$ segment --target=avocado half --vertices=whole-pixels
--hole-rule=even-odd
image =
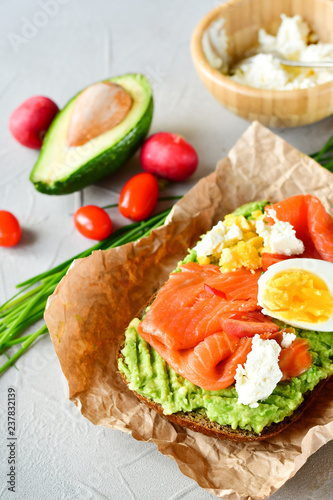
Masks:
[[[81,146],[71,147],[67,146],[67,134],[71,116],[76,100],[81,93],[78,94],[59,112],[45,136],[39,157],[31,173],[30,178],[36,189],[42,193],[58,195],[71,193],[79,190],[111,174],[123,164],[139,147],[148,133],[153,114],[153,101],[151,85],[144,75],[138,74],[128,74],[103,81],[120,85],[132,97],[132,106],[124,119],[112,129],[87,142]]]

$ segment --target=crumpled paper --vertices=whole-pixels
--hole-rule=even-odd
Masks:
[[[219,162],[215,172],[199,181],[174,207],[165,226],[153,231],[149,237],[108,251],[97,251],[87,258],[76,261],[49,299],[45,317],[53,344],[69,386],[70,399],[80,407],[82,414],[94,424],[115,428],[133,435],[134,439],[155,442],[160,452],[175,460],[180,470],[214,495],[227,500],[257,500],[266,498],[272,494],[297,472],[311,454],[333,438],[333,381],[326,385],[311,408],[298,421],[276,437],[263,442],[237,443],[211,438],[173,424],[139,401],[123,382],[117,368],[116,356],[119,342],[128,323],[149,299],[200,236],[225,215],[244,203],[252,200],[267,199],[274,202],[295,194],[306,193],[318,196],[330,212],[333,208],[333,175],[255,121],[234,146],[227,157]]]

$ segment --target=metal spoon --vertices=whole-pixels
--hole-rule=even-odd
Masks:
[[[280,63],[286,66],[292,67],[319,68],[332,68],[333,70],[333,61],[302,61],[290,60],[286,59],[277,52],[275,51],[271,51],[273,52],[266,52],[264,53],[269,53],[271,54],[278,59]]]
[[[270,54],[277,58],[281,64],[291,67],[318,68],[325,68],[329,69],[329,68],[333,69],[333,61],[329,60],[330,61],[298,61],[285,59],[281,54],[276,51],[259,51],[256,49],[255,51],[251,51],[251,54],[247,57],[241,60],[230,69],[234,70],[237,69],[244,63],[251,63],[254,56],[260,54]]]

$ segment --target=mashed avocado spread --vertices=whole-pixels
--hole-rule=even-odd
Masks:
[[[238,396],[234,385],[219,391],[209,391],[196,386],[175,372],[163,359],[138,333],[137,328],[140,320],[135,318],[128,327],[125,334],[125,345],[122,351],[123,357],[119,359],[119,369],[125,376],[129,384],[130,389],[160,404],[163,408],[165,414],[171,414],[180,411],[188,412],[195,411],[222,425],[228,425],[235,429],[240,428],[260,434],[265,427],[271,424],[280,422],[295,411],[303,401],[305,392],[312,391],[319,382],[333,374],[333,332],[319,332],[295,329],[296,335],[309,340],[312,365],[305,373],[286,382],[280,382],[269,397],[255,408],[251,408],[247,405],[238,404]],[[237,214],[250,218],[253,211],[258,210],[258,203],[254,206],[249,204],[237,210]],[[184,260],[185,262],[196,261],[196,252],[191,250]],[[268,202],[263,202],[259,209],[263,207]]]

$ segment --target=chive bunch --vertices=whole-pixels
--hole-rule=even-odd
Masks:
[[[321,150],[313,154],[309,155],[312,158],[330,171],[333,172],[333,137],[332,135]]]
[[[51,269],[17,285],[19,292],[11,298],[0,307],[0,354],[6,355],[7,361],[0,368],[0,374],[6,371],[28,348],[37,338],[48,331],[45,324],[35,332],[22,336],[23,332],[38,321],[42,319],[47,299],[53,292],[60,281],[65,275],[74,259],[86,257],[96,250],[106,250],[123,245],[149,235],[152,230],[163,225],[171,207],[144,221],[130,224],[119,229],[106,239],[74,257]],[[8,355],[8,350],[18,344],[19,348],[12,356]]]

